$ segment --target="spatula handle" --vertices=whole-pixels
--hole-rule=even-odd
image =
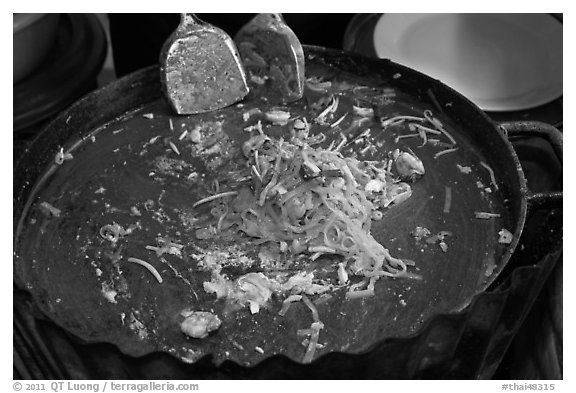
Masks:
[[[272,13],[268,15],[270,15],[272,19],[274,19],[282,23],[286,23],[284,19],[282,14],[280,13]]]
[[[208,24],[207,23],[198,18],[194,13],[181,13],[180,16],[180,23],[179,27],[184,28],[190,26],[199,25],[203,26]]]
[[[281,13],[262,13],[258,15],[258,20],[264,25],[276,24],[280,24],[285,25],[286,23]]]

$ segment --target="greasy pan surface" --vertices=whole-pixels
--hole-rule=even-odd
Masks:
[[[238,159],[233,152],[245,138],[243,113],[253,108],[269,109],[255,97],[248,98],[241,109],[234,106],[217,113],[231,126],[223,128],[230,139],[230,155],[224,155],[222,165],[210,170],[213,156],[186,158],[187,147],[180,144],[179,134],[215,117],[215,113],[177,118],[160,96],[156,70],[150,69],[131,76],[82,100],[49,126],[17,164],[14,203],[16,282],[31,291],[43,313],[83,340],[111,342],[130,355],[138,356],[161,350],[191,362],[211,353],[218,363],[227,358],[249,366],[278,353],[299,361],[306,351],[295,331],[308,328],[313,318],[304,303],[293,304],[284,317],[277,314],[283,298],[273,298],[268,307],[253,316],[247,308],[227,314],[225,303],[202,290],[203,282],[210,280],[210,273],[198,267],[206,252],[229,253],[228,261],[251,258],[257,265],[236,267],[229,272],[232,276],[263,269],[258,264],[261,248],[246,238],[237,239],[197,240],[194,235],[196,229],[187,214],[194,211],[192,204],[204,196],[213,178],[222,180]],[[458,151],[435,158],[439,147],[421,146],[421,138],[395,139],[409,132],[401,128],[380,132],[379,119],[369,122],[377,149],[365,153],[364,159],[385,160],[390,150],[411,148],[423,162],[427,173],[412,184],[413,194],[408,200],[384,211],[383,219],[373,224],[372,235],[395,256],[416,261],[408,270],[421,276],[422,280],[403,278],[378,280],[373,298],[344,300],[345,289],[332,291],[330,299],[316,306],[324,326],[316,356],[335,351],[362,353],[384,338],[410,336],[433,315],[460,310],[489,285],[505,265],[516,244],[522,228],[526,208],[524,180],[513,150],[497,128],[470,102],[432,79],[390,62],[353,57],[337,52],[307,47],[307,77],[318,76],[326,80],[367,87],[350,94],[374,105],[384,92],[394,89],[396,99],[377,114],[387,117],[399,114],[418,116],[431,109],[456,139]],[[181,311],[188,308],[214,312],[224,320],[219,330],[205,339],[189,339],[180,331]],[[98,233],[103,225],[116,222],[126,227],[137,222],[143,228],[135,241],[126,241],[121,250],[110,248]],[[158,235],[171,238],[184,245],[181,256],[167,255],[158,258],[144,246],[155,245]],[[444,252],[438,245],[416,240],[410,233],[418,226],[427,228],[433,233],[449,231]],[[141,258],[153,264],[164,278],[161,284],[140,265],[111,262],[110,253]],[[32,187],[51,164],[61,145],[75,157],[50,171],[37,188]],[[308,116],[318,95],[312,94],[290,107],[291,113]],[[323,258],[302,268],[322,272],[327,276],[335,276],[334,262]],[[45,201],[63,210],[61,218],[45,217],[38,205]],[[498,244],[498,232],[504,227],[515,235],[510,245]],[[488,220],[474,219],[474,211],[497,212],[501,217]],[[327,137],[324,146],[341,139],[336,128],[323,130]],[[343,155],[364,149],[360,142],[342,150]],[[494,185],[482,162],[494,169],[498,190]],[[154,200],[156,208],[144,210],[144,201]],[[129,213],[132,206],[140,206],[141,217]],[[183,152],[178,155],[168,147],[171,141]],[[352,109],[343,104],[334,118]],[[173,163],[159,169],[158,160]],[[146,143],[159,134],[159,144]],[[452,201],[446,210],[447,188]],[[458,166],[471,168],[471,173],[464,173]],[[39,157],[42,165],[29,165]]]

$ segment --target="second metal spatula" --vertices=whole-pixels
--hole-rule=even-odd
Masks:
[[[193,14],[186,13],[181,15],[181,21],[179,26],[165,42],[160,55],[161,77],[163,92],[175,111],[179,114],[192,114],[213,111],[230,105],[239,101],[247,95],[249,91],[247,84],[245,71],[240,60],[239,54],[233,41],[223,30],[202,21]]]
[[[305,64],[303,49],[299,40],[295,34],[285,22],[281,14],[265,13],[256,16],[239,30],[234,39],[239,50],[245,68],[248,74],[248,80],[251,91],[256,95],[265,98],[274,103],[281,103],[294,101],[303,97],[305,72],[304,68]]]

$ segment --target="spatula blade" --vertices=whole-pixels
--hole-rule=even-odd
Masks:
[[[234,38],[247,73],[250,89],[256,95],[267,98],[272,103],[285,103],[294,101],[302,98],[304,90],[304,82],[305,74],[304,69],[305,63],[302,45],[295,34],[285,22],[281,14],[259,14],[240,29]]]
[[[192,14],[183,14],[181,22],[177,29],[165,42],[160,55],[161,77],[162,86],[165,96],[175,111],[179,114],[194,114],[212,111],[226,107],[240,101],[248,94],[249,90],[246,79],[246,74],[237,49],[232,39],[222,30],[200,20]]]

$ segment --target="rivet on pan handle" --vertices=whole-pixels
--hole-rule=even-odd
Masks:
[[[506,122],[500,123],[500,127],[502,127],[507,134],[509,141],[538,137],[543,139],[548,142],[561,164],[563,161],[563,136],[562,132],[547,123],[536,121],[526,121],[524,122]],[[550,192],[530,193],[526,196],[530,208],[541,209],[562,208],[563,204],[563,191],[552,191]]]

